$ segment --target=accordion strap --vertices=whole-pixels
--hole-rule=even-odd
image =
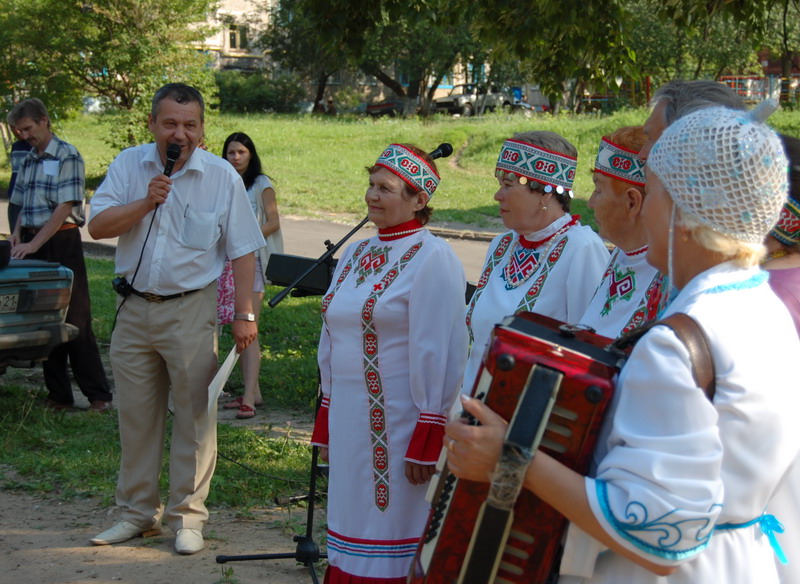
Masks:
[[[715,370],[709,342],[702,328],[695,319],[684,313],[675,313],[665,318],[645,325],[620,337],[614,344],[618,349],[624,349],[633,345],[653,326],[661,325],[669,327],[686,347],[689,353],[692,367],[692,372],[695,382],[704,392],[709,400],[713,402],[715,391]]]

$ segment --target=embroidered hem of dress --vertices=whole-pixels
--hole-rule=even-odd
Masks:
[[[395,578],[379,578],[365,577],[349,574],[337,567],[329,565],[326,571],[324,579],[324,584],[405,584],[407,580],[406,576]]]

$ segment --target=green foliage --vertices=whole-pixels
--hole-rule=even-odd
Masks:
[[[0,61],[0,78],[5,81],[4,86],[13,88],[15,98],[24,95],[43,96],[52,109],[59,112],[85,95],[105,98],[108,107],[130,112],[143,107],[157,88],[169,81],[183,81],[203,89],[208,89],[210,77],[206,69],[207,57],[191,45],[202,42],[209,30],[201,24],[216,5],[215,0],[176,0],[168,4],[154,0],[98,0],[91,2],[40,0],[33,2],[6,0],[0,8],[0,28],[6,54]],[[136,135],[128,134],[128,142],[135,143]]]
[[[335,95],[335,105],[339,114],[347,112],[353,113],[357,112],[359,107],[362,102],[362,98],[359,92],[355,89],[351,87],[343,87],[338,89]]]
[[[736,73],[743,74],[760,71],[756,55],[757,40],[752,31],[736,23],[729,13],[713,13],[695,21],[694,27],[681,26],[660,12],[664,2],[654,0],[634,0],[627,4],[629,15],[630,43],[637,55],[637,67],[649,75],[655,87],[673,79],[717,78],[724,73]]]
[[[234,71],[220,71],[215,74],[221,112],[254,113],[266,112],[285,113],[293,113],[298,111],[300,100],[304,98],[305,92],[298,80],[292,75],[279,75],[271,80],[260,74],[245,74]]]
[[[574,80],[575,93],[580,94],[584,86],[591,85],[598,92],[611,88],[617,75],[636,80],[642,72],[635,68],[635,56],[625,36],[625,13],[623,0],[604,2],[552,2],[544,0],[522,3],[505,1],[492,3],[474,3],[467,0],[459,0],[455,3],[473,13],[473,29],[477,31],[479,40],[499,53],[513,56],[523,61],[531,79],[535,79],[552,103],[560,101],[567,80]]]

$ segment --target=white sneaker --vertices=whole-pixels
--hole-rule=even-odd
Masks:
[[[93,545],[108,545],[123,542],[138,536],[148,537],[160,534],[161,530],[158,526],[148,529],[143,529],[125,520],[121,520],[113,526],[90,540]]]
[[[182,528],[177,531],[175,543],[175,550],[180,554],[188,555],[196,553],[200,551],[204,548],[204,542],[202,533],[199,529]]]

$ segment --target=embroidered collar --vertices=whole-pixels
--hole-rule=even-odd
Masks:
[[[644,246],[633,250],[629,252],[627,252],[623,250],[621,250],[627,257],[631,257],[638,256],[642,254],[647,252],[648,248],[647,244]]]
[[[576,224],[580,219],[579,215],[572,216],[565,214],[541,230],[525,235],[520,235],[519,242],[525,249],[535,249],[565,231],[570,227]]]
[[[558,237],[578,222],[579,217],[566,214],[545,228],[533,234],[536,235],[548,233],[543,239],[532,241],[521,235],[511,250],[508,260],[503,270],[503,278],[506,283],[506,289],[510,290],[519,286],[528,280],[538,269],[541,257],[547,257],[552,246],[558,241]]]
[[[411,220],[395,226],[378,230],[378,236],[381,241],[392,241],[400,239],[421,231],[424,227],[420,221],[416,219]]]

